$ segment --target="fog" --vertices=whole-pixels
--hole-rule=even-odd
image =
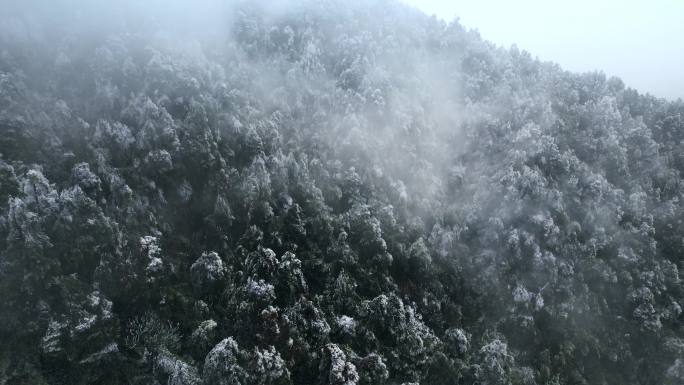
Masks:
[[[591,55],[599,31],[584,31],[577,20],[599,22],[598,10],[555,9],[565,17],[544,18],[544,29],[525,22],[526,6],[489,9],[476,33],[475,4],[463,9],[463,22],[446,22],[396,0],[124,0],[30,0],[0,3],[0,365],[0,383],[61,384],[285,385],[684,384],[684,283],[680,276],[684,252],[684,103],[653,97],[626,77],[626,85]],[[537,52],[522,39],[528,33],[540,43],[602,72],[573,72],[570,65]],[[573,36],[585,37],[581,55],[565,49]],[[547,36],[562,19],[575,24]],[[488,36],[490,29],[518,44]]]
[[[493,0],[473,1],[451,0],[403,0],[407,3],[447,21],[457,18],[468,28],[477,29],[484,38],[507,48],[514,44],[541,59],[557,62],[565,69],[573,71],[604,71],[608,76],[620,76],[627,85],[656,96],[672,99],[684,97],[684,78],[681,74],[684,62],[684,2],[676,0],[628,1],[615,0],[597,1],[586,0],[568,1],[523,0],[519,1]]]

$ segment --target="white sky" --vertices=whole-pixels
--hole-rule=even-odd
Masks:
[[[479,30],[482,37],[504,47],[514,44],[542,60],[556,61],[565,69],[579,72],[601,70],[609,76],[613,75],[621,77],[626,85],[642,92],[669,99],[684,98],[684,0],[439,0],[403,0],[427,13],[449,21],[458,16],[464,26]]]

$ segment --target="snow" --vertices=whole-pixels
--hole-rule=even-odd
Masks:
[[[75,331],[79,332],[83,332],[90,329],[95,323],[98,316],[94,315],[87,315],[89,316],[84,316],[79,320],[79,324],[75,327]]]
[[[344,333],[349,334],[353,334],[357,325],[357,322],[351,317],[344,315],[343,315],[336,318],[336,321],[338,325]]]
[[[196,286],[200,287],[204,285],[216,283],[224,278],[226,271],[226,269],[220,256],[215,252],[205,252],[191,265],[191,270],[193,282]]]
[[[216,329],[218,325],[215,321],[210,319],[211,320],[206,320],[202,322],[192,334],[192,338],[196,340],[207,340],[211,332]]]
[[[42,339],[42,348],[44,353],[48,354],[52,353],[56,353],[62,351],[62,347],[60,341],[62,335],[62,331],[66,325],[62,323],[53,320],[49,324],[45,334]]]
[[[154,236],[145,236],[140,238],[140,248],[141,252],[145,253],[148,259],[148,262],[146,268],[147,273],[152,274],[160,272],[163,268],[163,261],[161,258],[161,249],[158,238]]]
[[[103,358],[108,355],[113,353],[117,353],[119,350],[117,343],[112,342],[97,352],[90,355],[84,359],[80,361],[81,364],[86,363],[90,363],[95,362]]]
[[[347,360],[345,353],[335,344],[327,344],[324,349],[324,357],[320,365],[319,369],[323,371],[327,371],[327,383],[333,385],[353,385],[357,384],[359,377],[357,373],[355,365]]]
[[[261,279],[257,281],[249,278],[246,286],[247,292],[251,295],[260,299],[275,298],[274,286],[272,284],[268,283]]]

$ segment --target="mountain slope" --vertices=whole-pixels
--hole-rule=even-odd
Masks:
[[[645,96],[600,73],[572,74],[520,51],[499,49],[456,23],[446,24],[392,1],[203,2],[199,4],[97,4],[60,0],[49,8],[38,2],[9,6],[0,18],[0,346],[0,383],[207,384],[678,384],[684,381],[684,288],[678,271],[683,267],[684,104]]]

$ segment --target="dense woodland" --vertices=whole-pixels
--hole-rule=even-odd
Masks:
[[[447,23],[391,0],[232,1],[224,7],[211,2],[26,1],[0,5],[0,384],[346,385],[453,384],[469,385],[684,384],[684,286],[679,273],[684,267],[684,103],[644,95],[601,73],[571,74],[516,47],[499,48],[457,22]]]

